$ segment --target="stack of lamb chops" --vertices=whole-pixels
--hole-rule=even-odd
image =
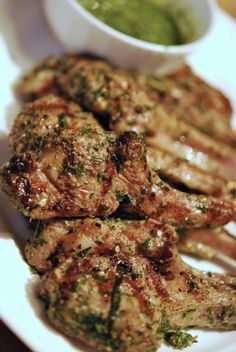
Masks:
[[[187,67],[182,70],[186,76],[183,80],[181,71],[162,80],[113,68],[102,60],[92,60],[82,56],[66,56],[62,58],[52,57],[44,61],[21,81],[18,88],[24,99],[34,101],[25,105],[17,116],[10,135],[10,147],[14,153],[9,162],[1,168],[1,187],[11,198],[14,204],[26,217],[39,221],[34,235],[24,249],[27,262],[42,275],[39,291],[41,298],[45,301],[48,318],[62,332],[104,351],[154,351],[164,339],[177,348],[184,348],[196,340],[180,329],[188,327],[202,327],[232,329],[236,326],[235,310],[236,306],[235,276],[199,272],[183,262],[176,248],[178,237],[175,231],[191,233],[206,227],[222,226],[235,218],[234,191],[234,180],[223,178],[223,167],[226,155],[229,161],[228,168],[231,178],[234,163],[233,146],[234,134],[229,126],[230,108],[222,95],[194,76]],[[193,86],[210,92],[209,102],[205,96],[201,101],[204,108],[209,105],[213,113],[206,112],[208,120],[216,121],[222,113],[224,137],[218,133],[218,124],[212,122],[215,139],[204,136],[204,111],[202,117],[194,111],[194,127],[181,114],[196,103],[188,97],[181,111],[182,95],[189,91],[188,79]],[[219,145],[219,140],[231,135],[229,145]],[[178,184],[188,192],[173,188],[174,184]],[[167,167],[175,162],[176,167],[171,170]],[[210,229],[214,234],[220,230]]]

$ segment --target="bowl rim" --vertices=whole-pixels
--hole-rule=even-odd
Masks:
[[[210,16],[210,20],[206,32],[199,38],[190,43],[178,45],[170,45],[168,46],[159,44],[155,44],[144,41],[133,37],[123,33],[117,30],[106,24],[97,18],[88,11],[76,0],[62,0],[64,1],[68,1],[71,5],[83,18],[89,22],[92,26],[97,27],[103,32],[117,40],[122,42],[135,48],[157,53],[174,54],[185,54],[186,52],[190,52],[194,50],[204,42],[205,42],[212,31],[215,21],[215,16],[217,5],[215,0],[206,0],[206,7],[207,5],[209,10]]]

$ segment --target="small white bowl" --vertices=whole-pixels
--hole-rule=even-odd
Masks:
[[[44,7],[48,21],[57,38],[63,45],[67,52],[89,52],[107,59],[120,67],[138,69],[159,74],[164,74],[169,72],[179,66],[185,60],[186,56],[200,48],[207,38],[213,27],[216,5],[214,0],[181,0],[181,6],[186,6],[191,9],[198,25],[196,40],[188,44],[169,46],[154,44],[133,38],[114,29],[105,24],[96,18],[87,11],[75,0],[44,0]]]

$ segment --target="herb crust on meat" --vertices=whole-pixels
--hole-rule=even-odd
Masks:
[[[47,316],[52,325],[64,334],[85,343],[99,351],[116,352],[154,352],[164,342],[179,350],[190,346],[198,340],[181,329],[202,328],[228,330],[236,329],[236,275],[202,272],[186,264],[178,253],[178,249],[201,256],[202,252],[195,249],[203,242],[216,240],[226,252],[226,241],[233,246],[235,240],[221,227],[236,217],[235,178],[235,158],[236,133],[230,128],[231,106],[227,98],[218,90],[207,84],[186,65],[170,75],[162,78],[116,68],[104,60],[83,55],[65,55],[59,58],[52,56],[44,60],[21,79],[16,86],[17,92],[26,103],[17,115],[10,134],[10,149],[14,154],[0,170],[0,187],[10,198],[15,207],[34,224],[38,219],[34,235],[26,244],[24,253],[26,261],[40,276],[37,293],[44,302]]]

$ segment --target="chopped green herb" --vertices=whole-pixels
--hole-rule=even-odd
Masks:
[[[202,214],[203,212],[203,214],[207,212],[208,210],[208,206],[202,203],[200,203],[197,205],[197,209],[201,211]]]
[[[35,275],[36,274],[38,274],[37,270],[33,267],[30,267],[30,272]]]
[[[106,341],[107,339],[107,331],[105,321],[101,316],[94,314],[87,315],[83,314],[79,315],[74,311],[73,317],[76,321],[80,329],[86,333],[93,339],[97,340]]]
[[[96,156],[92,156],[92,162],[96,163],[97,164],[101,163],[103,160],[100,158]]]
[[[210,325],[214,324],[214,319],[210,314],[207,318],[209,324],[212,324]]]
[[[164,93],[166,92],[168,87],[166,83],[158,78],[150,75],[150,76],[147,77],[146,82],[151,88],[159,92],[160,93]]]
[[[112,292],[111,301],[111,305],[109,314],[108,331],[111,332],[112,327],[117,316],[117,312],[120,306],[121,297],[120,288],[120,287],[122,283],[122,278],[120,277],[118,277],[115,281]]]
[[[59,126],[62,128],[66,128],[64,129],[68,128],[68,122],[65,115],[62,113],[59,117]]]
[[[166,316],[165,314],[160,324],[157,332],[162,335],[164,336],[166,334],[171,330],[171,328],[167,314]]]
[[[38,238],[34,238],[33,243],[33,247],[36,248],[41,246],[47,243],[47,242],[44,238],[36,237]]]
[[[207,311],[208,314],[207,319],[209,324],[212,325],[214,324],[214,314],[212,309],[210,308],[208,308]]]
[[[80,70],[78,70],[72,77],[70,81],[71,85],[71,86],[76,87],[78,88],[76,92],[76,97],[79,99],[83,97],[84,93],[88,86],[86,77],[84,76]]]
[[[182,317],[185,318],[187,317],[196,311],[196,309],[190,309],[188,310],[182,314]]]
[[[187,283],[188,283],[189,288],[188,292],[193,292],[198,290],[199,288],[196,282],[190,279]]]
[[[145,240],[142,245],[142,248],[145,249],[149,249],[152,245],[152,239],[150,238],[146,240]]]
[[[172,346],[177,349],[179,349],[181,350],[187,347],[192,345],[192,344],[197,342],[197,337],[195,336],[193,336],[188,333],[181,331],[175,331],[177,332],[172,331],[170,332],[168,332],[165,336],[165,341]]]
[[[142,195],[146,193],[147,193],[147,191],[146,187],[141,187],[140,192]]]
[[[117,192],[116,195],[116,199],[120,202],[127,204],[133,203],[134,202],[133,197],[128,194],[121,192]]]
[[[86,128],[82,128],[80,131],[81,134],[84,135],[85,135],[89,138],[93,138],[93,131],[92,127],[84,127]]]
[[[103,177],[104,173],[102,171],[98,171],[96,175],[96,178],[99,183],[101,183],[102,179],[103,181]]]
[[[193,226],[194,224],[194,222],[190,219],[187,217],[185,219],[185,224],[188,226]]]
[[[41,220],[40,219],[37,223],[34,233],[34,237],[38,236],[42,231],[44,226],[44,222]]]
[[[213,132],[211,128],[207,126],[199,126],[200,131],[201,131],[206,134],[210,136],[214,135],[213,134]]]
[[[47,241],[42,237],[40,237],[41,233],[43,229],[44,225],[43,221],[38,221],[33,237],[33,239],[32,244],[34,248],[38,248],[38,247],[43,245],[47,243]]]
[[[57,266],[59,262],[59,259],[58,258],[62,250],[63,246],[64,245],[60,242],[56,244],[55,248],[48,257],[48,259],[51,263],[53,267]]]
[[[164,182],[159,182],[157,185],[161,190],[165,191],[169,190],[168,184],[167,186]]]
[[[88,170],[85,165],[84,161],[80,160],[79,161],[79,162],[75,164],[77,165],[73,165],[68,159],[65,159],[64,164],[64,172],[73,174],[74,175],[78,177],[80,177],[85,173],[88,171]]]
[[[34,141],[33,148],[32,146],[33,151],[40,151],[44,145],[45,141],[44,137],[42,136],[37,136]]]
[[[188,232],[188,229],[184,228],[180,228],[176,230],[178,235],[181,236],[186,236]]]
[[[86,255],[90,250],[92,247],[87,247],[89,248],[86,248],[80,251],[77,255],[78,257],[82,257],[86,256]]]

